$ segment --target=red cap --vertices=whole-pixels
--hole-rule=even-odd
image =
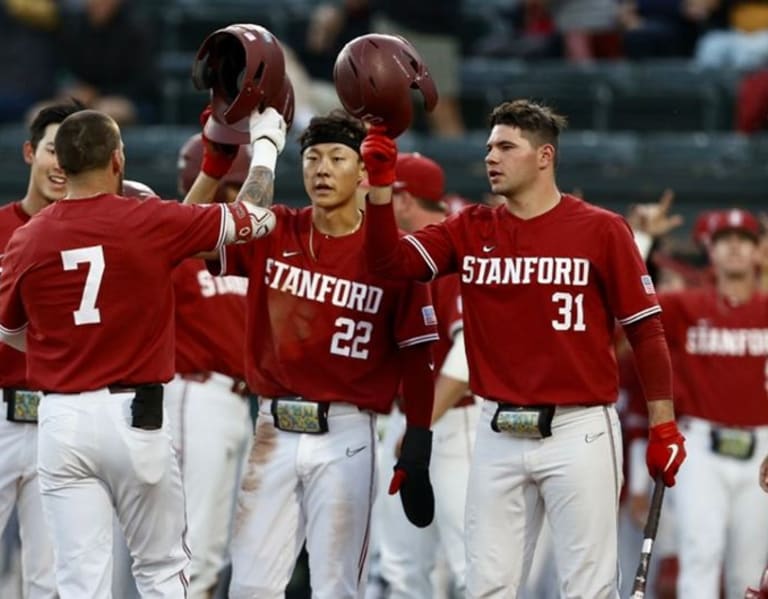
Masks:
[[[707,240],[710,241],[717,235],[726,231],[735,230],[743,232],[757,240],[761,233],[760,223],[754,215],[746,210],[738,209],[728,209],[730,210],[712,211],[704,216],[704,229]]]
[[[396,175],[396,180],[393,186],[393,191],[407,191],[416,198],[436,202],[441,202],[444,194],[445,180],[444,171],[437,163],[430,159],[417,153],[402,153],[398,155],[395,169]]]

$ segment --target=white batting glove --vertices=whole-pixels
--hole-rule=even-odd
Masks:
[[[280,113],[273,107],[268,107],[262,112],[255,110],[250,115],[249,119],[250,139],[252,144],[260,139],[266,139],[273,143],[279,156],[285,145],[287,127],[284,119]]]

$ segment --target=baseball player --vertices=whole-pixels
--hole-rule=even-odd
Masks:
[[[300,137],[303,179],[312,206],[300,209],[274,206],[278,224],[270,239],[241,246],[239,250],[220,253],[220,273],[249,277],[246,355],[247,384],[261,397],[253,446],[239,495],[231,551],[233,570],[229,597],[271,599],[282,597],[302,545],[306,539],[313,594],[317,599],[356,599],[364,594],[371,510],[376,488],[376,453],[375,414],[389,411],[402,376],[407,428],[391,491],[399,491],[408,516],[423,527],[432,519],[433,502],[427,471],[431,446],[432,374],[429,368],[429,344],[437,338],[435,316],[426,285],[392,282],[369,274],[363,252],[363,213],[357,206],[356,191],[365,173],[359,151],[366,130],[361,122],[341,112],[314,118]],[[261,121],[250,129],[253,151],[251,174],[261,176],[260,185],[244,186],[240,193],[262,206],[271,204],[276,157],[284,147],[285,127],[281,114],[267,107]]]
[[[176,376],[164,389],[174,447],[179,458],[186,500],[188,524],[188,540],[191,553],[189,598],[205,599],[216,584],[219,572],[224,563],[238,481],[245,450],[253,431],[242,354],[245,338],[246,279],[235,277],[213,277],[199,257],[182,261],[172,274],[175,300]],[[179,193],[185,196],[202,166],[203,138],[198,133],[186,142],[179,152]],[[247,176],[251,148],[243,146],[220,183],[216,199],[232,202]]]
[[[0,336],[5,343],[27,353],[27,386],[45,391],[39,405],[38,474],[44,513],[53,535],[57,587],[61,599],[110,597],[113,513],[117,514],[134,561],[134,574],[143,597],[180,599],[186,596],[188,553],[184,539],[186,524],[181,477],[163,413],[162,384],[173,376],[172,268],[184,258],[217,248],[223,243],[242,242],[270,232],[275,220],[269,210],[238,204],[211,208],[187,206],[155,199],[137,200],[114,195],[121,187],[125,163],[120,131],[114,120],[99,111],[82,110],[62,120],[53,142],[56,155],[67,180],[68,195],[15,231],[6,248],[0,285]]]
[[[659,295],[665,330],[676,374],[676,402],[681,428],[688,440],[688,459],[679,476],[675,494],[680,568],[677,589],[678,597],[720,598],[720,574],[723,569],[725,593],[728,599],[742,598],[747,585],[758,586],[760,573],[768,558],[768,506],[754,478],[762,457],[768,452],[768,424],[766,362],[768,355],[768,300],[758,292],[757,265],[757,245],[761,231],[757,219],[745,210],[714,211],[706,217],[709,258],[715,275],[715,285]]]
[[[492,111],[485,163],[492,193],[506,197],[506,204],[494,208],[474,206],[398,241],[391,203],[397,147],[379,128],[372,128],[361,149],[371,184],[366,222],[366,250],[372,270],[391,277],[428,280],[444,273],[460,273],[464,331],[472,392],[484,399],[470,474],[466,513],[467,597],[516,597],[528,568],[544,515],[550,523],[562,597],[618,598],[617,516],[622,464],[620,429],[614,405],[618,393],[613,341],[614,321],[619,320],[632,344],[648,404],[650,427],[647,461],[651,477],[661,476],[670,487],[685,456],[684,441],[675,424],[671,395],[671,369],[654,289],[624,219],[557,190],[554,173],[558,136],[565,124],[563,117],[534,102],[519,100],[500,104]]]
[[[52,544],[43,516],[36,470],[37,442],[36,411],[40,396],[27,382],[25,355],[7,344],[0,343],[0,388],[3,394],[4,408],[0,417],[0,454],[4,457],[0,462],[0,531],[5,528],[12,510],[17,506],[22,556],[22,585],[24,598],[32,599],[56,597]],[[58,126],[66,117],[82,108],[78,103],[56,104],[41,110],[31,122],[29,130],[30,136],[23,146],[24,159],[31,166],[27,191],[23,199],[0,208],[0,274],[2,270],[3,251],[12,233],[45,207],[62,198],[66,192],[66,176],[58,164],[53,142]]]
[[[452,275],[435,280],[431,285],[440,338],[433,347],[435,373],[443,374],[436,379],[435,406],[433,411],[434,441],[430,470],[437,498],[435,521],[425,529],[416,528],[407,521],[395,498],[381,494],[380,526],[381,575],[388,582],[390,599],[435,597],[431,577],[439,547],[443,551],[457,591],[463,594],[466,562],[464,548],[464,504],[471,452],[479,410],[462,373],[467,368],[463,342],[453,343],[462,330],[461,304],[458,276]],[[446,217],[443,170],[435,161],[418,154],[398,154],[393,196],[393,206],[398,225],[403,231],[412,232],[430,224],[439,222]],[[390,418],[382,453],[384,466],[395,462],[395,446],[401,437],[405,423],[401,412],[395,407]]]

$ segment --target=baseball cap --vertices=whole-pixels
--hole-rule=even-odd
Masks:
[[[730,210],[713,211],[705,216],[705,225],[706,237],[711,241],[719,234],[728,231],[734,230],[743,232],[756,240],[760,237],[761,231],[760,223],[754,215],[748,211],[741,209],[728,209]]]
[[[444,194],[445,182],[444,170],[434,161],[418,153],[399,153],[397,159],[395,169],[396,179],[393,185],[393,191],[407,191],[416,198],[434,202],[441,202]]]

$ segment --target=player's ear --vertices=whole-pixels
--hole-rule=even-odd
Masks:
[[[111,156],[111,166],[113,174],[120,174],[123,170],[123,161],[122,150],[118,148],[112,151]]]
[[[538,150],[539,162],[539,167],[543,169],[551,165],[554,165],[556,153],[555,147],[551,144],[545,143],[540,146]]]
[[[24,160],[26,164],[31,165],[34,159],[35,150],[33,147],[31,142],[27,140],[24,142],[22,150]]]

